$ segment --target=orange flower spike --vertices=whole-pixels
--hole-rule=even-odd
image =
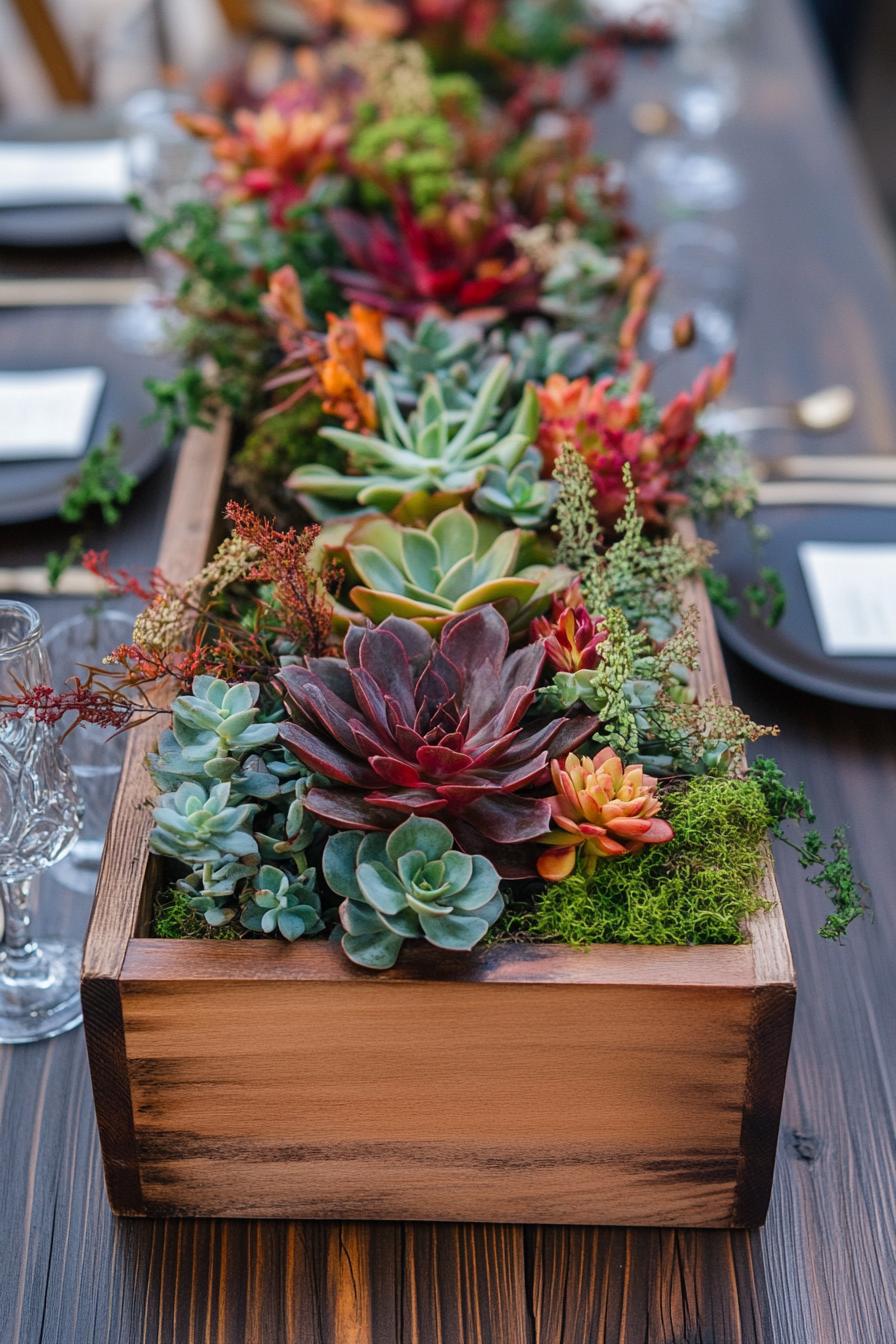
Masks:
[[[277,324],[278,339],[284,350],[288,349],[295,336],[307,330],[308,325],[299,277],[292,265],[285,265],[269,275],[267,292],[261,297],[260,304],[266,315]]]
[[[373,359],[382,360],[385,355],[384,319],[381,312],[359,303],[351,303],[349,309],[349,316],[357,331],[364,353]]]

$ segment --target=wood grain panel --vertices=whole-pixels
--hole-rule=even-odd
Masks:
[[[734,1196],[754,997],[752,989],[522,983],[258,981],[144,982],[122,981],[126,1042],[146,1208],[250,1216],[321,1216],[565,1222],[670,1222],[719,1225],[730,1219]],[[217,1028],[225,1013],[232,1025],[225,1034]]]

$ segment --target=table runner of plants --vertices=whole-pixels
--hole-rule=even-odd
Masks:
[[[790,788],[769,756],[745,764],[745,745],[773,732],[715,694],[695,697],[700,634],[693,590],[711,571],[711,546],[682,539],[675,516],[749,515],[756,490],[738,440],[702,429],[700,413],[728,387],[734,360],[727,356],[662,405],[638,343],[661,277],[627,217],[619,167],[593,150],[593,104],[612,84],[613,50],[605,35],[567,26],[563,43],[515,28],[392,35],[387,4],[296,53],[294,74],[259,105],[228,106],[184,118],[210,148],[216,168],[149,238],[182,263],[179,376],[152,388],[169,434],[229,412],[236,418],[225,541],[189,583],[116,571],[107,554],[84,557],[114,592],[146,598],[131,641],[61,694],[30,687],[19,705],[52,720],[70,715],[117,730],[158,714],[159,746],[146,761],[155,812],[149,847],[167,861],[153,920],[160,938],[334,938],[355,964],[388,970],[410,939],[456,953],[504,941],[667,944],[736,943],[760,908],[767,835],[790,836],[810,879],[833,900],[820,932],[837,939],[862,907],[842,832],[823,843],[803,788]],[[694,322],[684,313],[674,329],[677,347],[693,342]]]

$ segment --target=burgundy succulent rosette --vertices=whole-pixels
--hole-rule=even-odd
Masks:
[[[279,679],[292,720],[281,727],[281,739],[307,767],[331,782],[308,790],[306,808],[335,829],[392,830],[405,815],[434,816],[448,826],[462,851],[487,856],[504,878],[523,878],[535,875],[534,855],[527,848],[551,826],[551,807],[545,792],[552,758],[563,757],[593,735],[599,719],[583,712],[548,719],[532,711],[546,655],[541,642],[510,652],[508,625],[494,608],[486,606],[448,621],[437,641],[412,621],[392,616],[376,627],[352,625],[345,638],[342,658],[316,658],[282,670]]]

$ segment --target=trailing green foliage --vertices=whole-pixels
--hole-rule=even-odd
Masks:
[[[112,426],[103,442],[90,448],[84,458],[77,474],[68,485],[59,510],[60,518],[69,523],[82,523],[94,508],[98,510],[104,523],[110,526],[119,521],[122,509],[130,500],[138,482],[137,477],[122,468],[122,432],[119,426]]]
[[[754,780],[704,777],[667,789],[663,796],[663,815],[673,827],[674,838],[663,846],[651,846],[629,859],[600,861],[590,877],[579,868],[535,898],[534,908],[511,907],[497,934],[541,941],[562,941],[579,947],[594,943],[679,944],[737,943],[743,941],[742,921],[765,906],[758,888],[763,864],[762,844],[770,818],[762,790]]]
[[[758,756],[750,767],[749,778],[761,789],[769,813],[771,834],[795,850],[801,866],[808,870],[815,869],[807,880],[827,894],[834,907],[819,930],[820,937],[838,941],[846,932],[851,922],[865,913],[862,887],[855,876],[844,828],[836,827],[827,847],[819,831],[811,828],[817,818],[803,783],[794,788],[785,784],[783,772],[773,759]],[[784,833],[784,822],[805,823],[802,835],[795,842]]]

